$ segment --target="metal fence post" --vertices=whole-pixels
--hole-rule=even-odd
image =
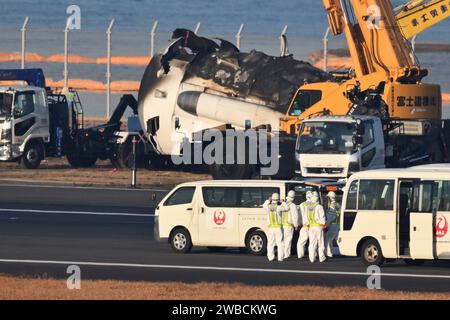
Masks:
[[[106,33],[107,35],[107,69],[106,73],[107,89],[107,104],[106,117],[108,118],[110,114],[111,100],[111,41],[112,28],[116,20],[112,19]]]
[[[239,29],[236,35],[236,45],[238,49],[241,49],[241,35],[243,31],[244,27],[244,24],[241,24]]]
[[[68,79],[69,75],[68,64],[68,59],[69,51],[68,53],[69,47],[68,49],[69,43],[68,45],[69,39],[69,19],[64,30],[64,68],[63,72],[64,82],[64,88],[68,88]]]
[[[21,69],[25,69],[26,50],[26,38],[27,26],[29,22],[29,16],[27,16],[24,21],[23,25],[21,29],[22,34],[21,53]]]
[[[197,34],[199,33],[201,25],[201,22],[198,22],[195,28],[195,29],[194,33]]]
[[[153,24],[150,35],[150,57],[153,57],[155,50],[155,39],[156,31],[158,26],[158,22],[156,19]]]
[[[326,73],[328,70],[328,40],[331,29],[332,28],[328,27],[325,33],[323,40],[323,45],[324,49],[323,56],[323,61],[324,65],[323,69]]]
[[[285,56],[289,54],[288,45],[284,38],[286,36],[288,29],[288,25],[285,25],[280,35],[280,56]]]

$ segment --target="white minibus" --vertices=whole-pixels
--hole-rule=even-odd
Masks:
[[[363,262],[368,265],[382,265],[386,259],[404,259],[406,263],[417,265],[427,260],[442,259],[450,259],[450,235],[449,231],[450,213],[450,165],[411,167],[408,169],[388,169],[360,172],[350,177],[345,188],[341,219],[341,229],[338,239],[338,243],[341,254],[347,256],[360,256]]]
[[[175,187],[160,203],[156,209],[155,216],[155,239],[160,242],[168,242],[176,252],[183,253],[189,252],[193,246],[207,247],[212,251],[222,250],[226,248],[245,248],[254,255],[265,255],[267,240],[266,234],[267,228],[267,217],[263,207],[264,202],[274,193],[279,193],[283,200],[291,189],[296,191],[295,204],[303,203],[307,190],[320,191],[320,184],[291,181],[265,181],[259,180],[237,181],[222,181],[217,180],[186,183]]]

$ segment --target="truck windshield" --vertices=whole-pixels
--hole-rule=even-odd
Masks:
[[[11,117],[12,107],[13,95],[9,93],[0,93],[0,117],[3,118],[7,118]]]
[[[338,122],[305,122],[301,126],[297,142],[297,152],[305,154],[350,154],[356,152],[356,149],[353,142],[353,137],[355,133],[356,127],[354,123]]]

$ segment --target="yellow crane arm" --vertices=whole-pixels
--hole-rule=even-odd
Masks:
[[[403,6],[396,14],[397,21],[403,35],[408,39],[409,39],[418,34],[450,17],[450,1],[446,0],[432,0],[425,2],[425,0],[413,0]]]

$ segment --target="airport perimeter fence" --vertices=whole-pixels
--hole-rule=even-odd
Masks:
[[[130,63],[130,59],[124,59],[122,63],[114,61],[114,57],[150,57],[166,48],[170,42],[172,32],[168,30],[160,30],[157,20],[150,25],[149,30],[140,32],[122,32],[114,20],[103,30],[91,30],[87,29],[75,30],[63,27],[59,30],[38,28],[33,28],[31,21],[27,16],[22,26],[15,28],[2,29],[0,52],[3,56],[1,62],[5,67],[16,68],[25,68],[40,67],[44,69],[46,77],[67,86],[69,79],[84,79],[104,83],[106,88],[106,115],[111,114],[111,83],[112,79],[123,81],[139,81],[145,67],[142,63]],[[255,49],[260,50],[272,55],[279,55],[283,47],[282,35],[287,35],[289,52],[294,54],[296,58],[306,60],[312,51],[321,50],[322,44],[329,42],[315,37],[289,37],[287,24],[278,34],[268,35],[251,35],[245,33],[245,24],[237,25],[235,34],[228,34],[214,35],[203,29],[200,22],[190,28],[199,35],[212,38],[219,37],[234,43],[237,47],[244,51]],[[333,47],[345,47],[344,38],[333,42]]]
[[[69,79],[83,79],[100,83],[104,85],[106,93],[97,94],[95,98],[87,97],[92,100],[88,105],[98,104],[97,111],[90,114],[103,116],[111,114],[111,106],[120,99],[111,93],[111,85],[112,79],[119,81],[140,81],[142,75],[145,68],[145,63],[135,63],[131,61],[134,57],[147,58],[167,47],[170,42],[172,31],[159,29],[157,21],[150,23],[149,30],[138,32],[123,32],[114,20],[103,30],[92,30],[88,29],[72,30],[63,27],[59,30],[51,29],[33,28],[29,19],[25,19],[24,24],[16,28],[3,29],[0,38],[0,55],[4,54],[1,62],[4,67],[13,68],[39,67],[44,69],[46,77],[66,86]],[[209,34],[207,28],[198,23],[192,26],[192,30],[196,31],[198,35],[210,38],[219,37],[234,43],[243,51],[259,50],[278,57],[283,49],[282,35],[286,35],[289,50],[297,59],[308,60],[311,53],[316,51],[323,52],[325,69],[329,49],[339,49],[346,48],[346,42],[344,37],[333,37],[329,30],[323,30],[323,38],[315,36],[299,36],[293,31],[291,36],[287,25],[277,33],[269,35],[254,35],[245,33],[245,24],[237,25],[235,34]],[[114,61],[114,57],[129,57],[121,62]]]

